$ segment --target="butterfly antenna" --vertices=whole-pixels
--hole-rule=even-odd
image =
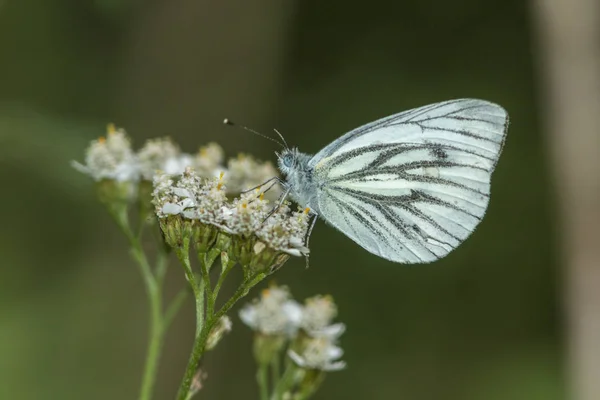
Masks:
[[[237,124],[230,120],[226,118],[225,118],[223,122],[225,125],[236,126],[243,129],[256,135],[264,138],[278,144],[279,145],[284,148],[287,148],[287,142],[285,145],[277,140],[270,137],[266,135],[260,133],[252,129],[242,125]]]
[[[274,129],[274,130],[281,139],[285,145],[285,148],[289,149],[289,147],[285,139],[281,133],[275,128]]]

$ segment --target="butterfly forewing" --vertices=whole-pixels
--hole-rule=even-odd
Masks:
[[[321,216],[370,252],[393,261],[408,263],[431,262],[444,256],[466,239],[481,220],[487,208],[490,190],[490,178],[503,146],[508,120],[505,110],[500,106],[481,100],[465,99],[439,103],[411,110],[379,120],[356,129],[339,138],[313,157],[310,162],[319,183],[318,199]]]

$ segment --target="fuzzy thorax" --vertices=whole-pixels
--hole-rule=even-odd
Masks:
[[[317,192],[317,188],[314,181],[312,169],[309,166],[309,162],[313,155],[311,155],[299,152],[295,147],[291,149],[286,149],[278,154],[278,166],[285,178],[287,186],[290,191],[290,197],[303,208],[310,208],[318,213]]]

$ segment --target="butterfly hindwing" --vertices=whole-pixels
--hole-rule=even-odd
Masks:
[[[313,157],[309,163],[319,184],[317,194],[321,216],[367,250],[384,258],[403,263],[422,263],[434,261],[446,255],[469,236],[485,214],[490,194],[490,178],[504,143],[508,117],[505,110],[496,104],[480,100],[464,99],[439,103],[411,110],[376,121],[354,130],[339,138]]]

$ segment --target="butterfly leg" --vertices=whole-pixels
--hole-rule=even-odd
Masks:
[[[306,234],[305,237],[305,247],[307,247],[308,249],[309,241],[313,229],[319,216],[318,214],[311,209],[309,212],[309,217],[313,216]]]
[[[245,194],[253,191],[257,189],[259,189],[268,184],[271,183],[267,190],[263,191],[265,192],[269,190],[277,183],[281,184],[284,187],[285,183],[280,177],[276,176],[274,176],[266,181],[254,187],[240,192],[241,194]]]
[[[313,216],[312,221],[311,221],[306,233],[304,242],[305,242],[304,246],[309,249],[309,240],[313,229],[319,216],[316,212],[311,209],[309,211],[309,219],[312,215]],[[306,268],[310,267],[309,266],[309,261],[310,251],[305,257],[306,264]]]
[[[263,221],[263,225],[275,212],[277,212],[282,205],[289,194],[291,190],[285,183],[281,182],[280,182],[284,188],[284,192],[280,195],[277,201],[277,205],[270,211]]]
[[[274,186],[278,183],[283,187],[286,187],[284,182],[280,179],[279,178],[272,183],[264,190],[260,193],[265,193],[269,191]],[[260,187],[259,188],[260,190]]]

